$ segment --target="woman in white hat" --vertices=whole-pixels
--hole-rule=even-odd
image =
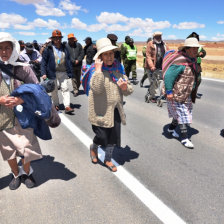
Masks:
[[[117,46],[112,45],[111,41],[107,38],[103,38],[96,41],[97,52],[95,56],[94,55],[95,65],[94,63],[95,71],[90,81],[89,102],[89,108],[88,117],[95,135],[93,143],[90,147],[90,153],[91,159],[93,163],[98,163],[98,157],[97,150],[100,144],[105,150],[105,158],[104,163],[112,172],[116,172],[117,170],[116,166],[111,162],[112,155],[115,145],[120,146],[120,124],[126,124],[125,114],[123,108],[123,95],[127,96],[131,94],[133,90],[132,86],[128,80],[127,76],[125,76],[123,67],[118,61],[114,59],[114,50]]]
[[[187,129],[187,125],[192,124],[192,102],[195,103],[196,94],[199,82],[198,81],[198,76],[200,73],[201,68],[197,63],[197,58],[198,48],[201,46],[196,38],[187,38],[183,46],[179,47],[179,57],[175,57],[174,61],[172,61],[170,65],[165,74],[164,78],[165,88],[167,96],[167,102],[169,117],[173,118],[172,122],[168,128],[168,132],[172,134],[175,138],[180,136],[175,132],[175,128],[179,125],[181,134],[181,142],[185,147],[190,148],[194,148],[194,146],[188,137]]]
[[[40,147],[32,128],[23,129],[15,116],[13,109],[16,106],[24,103],[23,99],[19,97],[14,97],[10,96],[11,92],[21,83],[18,80],[11,76],[12,74],[20,80],[23,80],[24,83],[38,83],[36,76],[30,67],[22,63],[17,61],[20,50],[20,44],[8,33],[0,32],[0,62],[1,66],[0,73],[0,149],[3,159],[7,160],[13,175],[9,187],[12,191],[16,189],[21,185],[21,176],[23,176],[24,183],[29,188],[35,187],[35,182],[32,175],[33,170],[30,165],[31,161],[42,158]],[[18,167],[17,160],[17,156],[22,157],[22,167]]]

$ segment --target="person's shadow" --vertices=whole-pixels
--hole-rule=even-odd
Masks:
[[[166,124],[163,128],[163,130],[162,135],[166,137],[167,139],[171,139],[175,137],[171,136],[173,135],[169,133],[168,132],[167,130],[170,124]],[[188,135],[188,139],[189,138],[193,137],[191,136],[197,134],[200,132],[198,130],[189,126],[187,126]],[[176,129],[175,129],[178,134],[180,135],[180,130],[178,126]],[[180,136],[178,139],[180,140]]]
[[[54,157],[48,155],[43,157],[43,159],[34,161],[31,164],[32,167],[34,171],[33,176],[36,181],[36,187],[37,187],[51,179],[58,179],[66,181],[76,177],[76,174],[67,169],[64,164],[60,163],[61,162],[54,161]],[[7,175],[7,176],[0,178],[0,190],[1,190],[8,186],[11,180],[12,176],[11,174]],[[21,162],[19,162],[20,167],[21,166]]]
[[[139,153],[136,152],[131,150],[131,149],[127,144],[124,148],[122,147],[116,147],[113,152],[113,159],[118,163],[121,165],[122,165],[126,162],[131,162],[129,161],[137,158],[138,158],[139,154]]]

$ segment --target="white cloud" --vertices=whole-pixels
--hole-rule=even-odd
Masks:
[[[98,16],[96,16],[96,18],[99,23],[114,24],[118,23],[119,22],[127,22],[128,20],[128,18],[124,16],[119,13],[114,13],[104,12],[100,12],[102,13]]]
[[[224,24],[224,21],[217,21],[217,24]]]
[[[81,6],[77,6],[74,2],[73,4],[70,0],[63,0],[59,3],[59,7],[64,10],[68,11],[70,15],[76,14],[79,12],[77,11],[82,11],[86,12],[88,11],[84,9],[83,10]]]
[[[33,36],[38,35],[34,32],[17,32],[21,35],[28,36]]]
[[[215,41],[223,41],[224,39],[224,34],[217,33],[217,36],[215,37],[210,38]]]
[[[200,40],[206,40],[207,38],[208,37],[204,35],[200,35]]]
[[[29,4],[39,3],[43,3],[47,1],[45,0],[11,0],[11,1],[26,5]]]
[[[3,13],[1,14],[0,15],[0,28],[11,28],[9,27],[19,24],[24,23],[28,20],[20,15],[16,14],[11,14]]]
[[[36,13],[41,16],[56,16],[58,17],[65,16],[65,14],[61,9],[55,8],[53,4],[49,2],[47,2],[43,4],[34,4],[36,8]]]
[[[128,31],[131,29],[127,26],[118,24],[112,24],[112,25],[105,27],[106,32],[110,32],[123,31]]]
[[[48,21],[46,21],[42,19],[38,18],[39,19],[35,19],[33,22],[33,26],[35,27],[44,28],[44,27],[48,29],[58,29],[62,26],[59,25],[61,24],[56,21],[57,20],[48,19]]]
[[[23,30],[30,30],[34,29],[33,25],[30,23],[26,25],[19,24],[15,24],[14,27],[13,25],[14,29]]]
[[[184,22],[180,23],[178,25],[174,24],[173,27],[173,28],[180,29],[193,29],[200,28],[204,28],[205,26],[204,24],[200,24],[195,22]]]
[[[93,25],[89,25],[87,29],[89,32],[98,32],[106,28],[108,26],[105,24],[91,24]]]
[[[77,29],[82,29],[80,30],[84,29],[84,31],[87,27],[87,24],[86,24],[82,22],[77,18],[73,18],[71,23],[71,27]]]
[[[176,35],[169,35],[167,36],[168,38],[166,39],[170,39],[173,40],[177,39]]]

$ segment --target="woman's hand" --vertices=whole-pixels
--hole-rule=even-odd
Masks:
[[[127,81],[126,80],[124,81],[121,77],[117,82],[117,84],[119,87],[120,88],[124,91],[128,90],[127,89]]]
[[[4,96],[0,97],[0,104],[10,108],[12,108],[23,103],[24,103],[23,99],[19,97],[7,96]]]
[[[99,73],[103,72],[102,71],[102,67],[103,61],[100,60],[102,59],[97,58],[95,61],[95,71]]]

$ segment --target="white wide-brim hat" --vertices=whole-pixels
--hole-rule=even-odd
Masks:
[[[98,40],[97,39],[96,45],[97,49],[97,53],[95,55],[93,59],[95,60],[103,53],[108,51],[113,50],[119,47],[112,45],[112,44],[109,38],[102,38]]]
[[[185,39],[184,45],[180,46],[178,49],[178,50],[182,50],[187,47],[201,47],[204,45],[200,45],[197,39],[198,38],[192,37],[190,38]]]

